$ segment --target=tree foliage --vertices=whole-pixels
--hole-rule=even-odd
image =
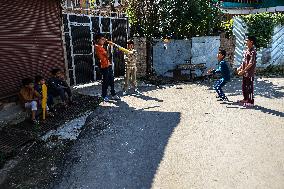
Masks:
[[[267,47],[267,46],[271,41],[273,33],[275,26],[280,25],[284,25],[284,15],[280,13],[273,13],[275,14],[269,13],[261,13],[257,14],[253,14],[240,17],[244,20],[248,27],[248,35],[257,37],[257,47]]]
[[[171,36],[174,38],[189,38],[193,36],[200,35],[211,35],[215,33],[220,28],[221,22],[221,14],[219,8],[210,0],[186,0],[188,1],[180,0],[128,0],[128,10],[127,12],[130,20],[131,30],[133,35],[136,35],[150,37],[156,37]]]

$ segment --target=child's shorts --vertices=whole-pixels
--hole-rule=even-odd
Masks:
[[[25,108],[27,109],[31,109],[33,111],[37,111],[37,102],[36,101],[33,101],[25,103]]]

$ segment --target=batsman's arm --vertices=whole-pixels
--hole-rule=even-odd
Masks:
[[[117,44],[112,42],[113,41],[108,41],[109,44],[116,46],[119,50],[125,52],[123,53],[133,54],[133,51],[131,51]]]

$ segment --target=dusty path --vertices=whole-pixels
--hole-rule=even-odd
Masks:
[[[106,103],[95,111],[90,118],[86,131],[78,141],[69,155],[70,159],[66,163],[64,176],[54,188],[162,188],[248,188],[284,188],[284,79],[258,79],[256,83],[256,100],[257,106],[253,109],[244,109],[232,102],[222,103],[216,101],[214,92],[208,90],[208,86],[198,85],[167,85],[160,88],[146,87],[142,89],[144,95],[138,96],[134,95],[123,97],[121,102]],[[240,80],[235,80],[226,87],[230,100],[235,101],[241,98],[240,86]],[[96,127],[105,127],[104,131],[98,134],[94,133]]]

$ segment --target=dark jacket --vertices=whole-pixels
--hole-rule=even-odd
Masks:
[[[214,70],[213,71],[214,75],[216,73],[221,73],[221,77],[224,78],[224,81],[230,81],[230,74],[231,76],[230,71],[230,69],[228,63],[226,61],[222,60],[219,64],[219,65],[218,69]]]
[[[53,77],[49,79],[47,83],[49,91],[51,94],[56,93],[57,93],[58,89],[67,88],[69,88],[68,84],[63,80],[55,77]]]

